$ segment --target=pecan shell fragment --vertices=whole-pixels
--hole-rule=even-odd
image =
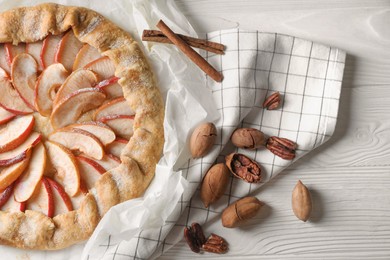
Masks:
[[[228,250],[228,245],[226,241],[221,237],[217,235],[212,233],[205,243],[204,245],[203,243],[202,249],[207,252],[222,254],[227,252]]]
[[[227,166],[234,176],[243,180],[249,183],[257,183],[261,181],[261,169],[258,163],[253,160],[242,154],[236,153],[232,153],[225,158]]]
[[[268,150],[269,150],[276,155],[286,160],[291,160],[295,158],[295,151],[297,147],[296,143],[286,138],[282,138],[274,136],[271,136],[267,141],[266,146]]]
[[[273,110],[279,107],[281,101],[280,94],[279,92],[275,92],[267,98],[266,99],[263,104],[263,108],[266,108],[268,110]]]

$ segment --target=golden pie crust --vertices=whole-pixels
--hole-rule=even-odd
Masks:
[[[96,48],[104,56],[108,56],[114,63],[116,67],[115,76],[120,78],[119,82],[130,107],[136,114],[134,121],[134,133],[121,155],[121,165],[105,173],[96,183],[94,187],[84,198],[80,207],[76,210],[50,218],[40,212],[28,210],[24,212],[8,212],[0,211],[0,243],[20,248],[48,250],[61,249],[89,238],[103,215],[113,206],[124,201],[141,196],[149,184],[154,175],[156,164],[160,158],[164,141],[163,132],[163,119],[164,115],[162,98],[158,88],[155,83],[151,69],[138,44],[129,34],[96,12],[85,8],[64,6],[56,4],[43,4],[33,7],[18,8],[0,14],[0,43],[28,43],[42,40],[50,34],[57,35],[71,29],[79,40]]]

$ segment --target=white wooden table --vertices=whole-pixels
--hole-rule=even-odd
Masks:
[[[192,253],[183,241],[164,254],[160,259],[190,259],[198,257],[204,259],[372,259],[390,259],[390,0],[351,0],[347,1],[325,0],[314,1],[304,0],[295,1],[291,0],[243,0],[239,1],[227,0],[176,0],[177,5],[185,14],[198,32],[203,32],[236,27],[288,34],[304,38],[344,49],[348,52],[342,90],[338,123],[333,137],[325,144],[290,167],[272,181],[262,187],[257,196],[269,205],[246,228],[255,229],[257,235],[249,237],[242,233],[222,231],[231,247],[229,254],[222,256],[209,254],[199,255]],[[291,210],[291,191],[299,178],[312,190],[314,208],[311,221],[304,223],[297,220]]]

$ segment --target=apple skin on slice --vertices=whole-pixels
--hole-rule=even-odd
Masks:
[[[26,53],[23,53],[16,56],[13,61],[11,68],[11,78],[13,85],[18,92],[20,96],[31,109],[35,110],[34,101],[34,95],[38,72],[38,67],[37,63],[34,58],[30,55]]]
[[[118,137],[115,141],[110,144],[106,146],[106,151],[111,154],[119,158],[120,158],[122,152],[124,148],[125,148],[129,141],[125,139],[119,138]]]
[[[43,70],[43,65],[41,59],[41,54],[43,45],[43,41],[37,41],[39,42],[26,43],[26,53],[30,54],[36,61],[38,65],[38,70],[41,71]]]
[[[53,101],[56,95],[56,93],[61,86],[66,80],[69,75],[68,71],[65,69],[63,65],[59,63],[56,63],[49,66],[42,72],[37,81],[35,88],[35,106],[41,115],[48,117],[51,114],[53,106]]]
[[[97,109],[94,114],[94,120],[98,121],[99,120],[105,117],[110,116],[118,115],[129,116],[133,116],[135,113],[129,106],[126,99],[124,97],[120,97],[110,101],[106,103]]]
[[[79,117],[84,113],[101,105],[105,101],[106,96],[102,91],[95,88],[85,88],[72,93],[63,99],[55,106],[51,115],[50,119],[53,129],[60,128],[76,122]]]
[[[14,187],[14,183],[13,183],[7,187],[1,192],[0,197],[0,208],[2,208],[8,201],[13,193]]]
[[[91,157],[99,160],[103,158],[104,154],[104,150],[102,145],[97,137],[83,130],[70,127],[59,129],[51,134],[48,139],[51,141],[58,143],[66,147],[71,150],[79,151]]]
[[[29,107],[20,96],[16,89],[14,87],[9,79],[4,77],[0,77],[0,87],[1,91],[0,100],[0,106],[10,112],[18,115],[27,114],[34,112],[34,110]]]
[[[62,100],[72,93],[73,93],[81,89],[94,87],[98,81],[98,75],[92,71],[90,70],[84,69],[80,69],[71,73],[69,77],[65,80],[59,89],[54,99],[53,105],[55,106]]]
[[[48,157],[51,163],[56,170],[55,178],[58,182],[63,184],[66,192],[71,196],[76,195],[79,190],[80,184],[80,177],[79,170],[77,166],[77,162],[74,156],[70,150],[64,146],[60,144],[51,141],[47,141],[44,143],[46,148]]]
[[[5,189],[17,179],[21,175],[28,165],[29,164],[29,160],[31,156],[31,150],[28,150],[28,153],[27,158],[22,161],[19,162],[9,166],[0,168],[0,190],[4,190]]]
[[[7,123],[8,122],[13,119],[16,115],[15,114],[8,111],[1,107],[0,108],[0,125],[3,124]]]
[[[35,189],[42,177],[44,173],[46,165],[47,158],[46,154],[46,150],[43,144],[39,143],[36,147],[33,148],[32,153],[29,164],[22,174],[18,179],[15,186],[14,193],[14,197],[16,201],[20,202],[27,201],[33,194]]]
[[[108,171],[114,168],[119,166],[121,164],[121,160],[117,157],[111,154],[105,154],[103,158],[101,160],[97,160],[93,159],[96,162],[100,164],[105,170],[106,171]]]
[[[13,190],[15,182],[14,182],[5,189],[0,196],[0,201],[1,205],[0,208],[2,211],[13,212],[23,212],[25,211],[26,203],[24,202],[20,203],[16,201],[12,195],[13,195]]]
[[[34,124],[34,117],[31,115],[27,115],[25,116],[19,117],[11,121],[4,126],[0,130],[0,153],[5,152],[12,150],[24,142],[30,134],[33,128]]]
[[[8,63],[6,51],[5,46],[5,44],[1,43],[0,44],[0,68],[4,70],[7,74],[9,74],[11,69],[10,67],[11,67],[9,63]]]
[[[59,43],[55,58],[55,62],[57,62],[63,64],[65,68],[69,71],[73,70],[73,66],[76,56],[84,44],[78,40],[71,29],[68,32],[64,34],[64,35]]]
[[[42,49],[40,57],[43,68],[45,68],[49,66],[54,63],[55,63],[55,58],[59,44],[62,38],[62,34],[60,35],[50,35],[46,37],[43,41]]]
[[[101,143],[105,146],[113,142],[116,138],[115,133],[106,125],[100,122],[90,121],[92,122],[87,122],[79,124],[75,124],[68,126],[70,127],[83,130],[88,132],[98,138]]]
[[[121,86],[118,82],[119,78],[117,77],[114,77],[107,79],[100,82],[98,84],[96,87],[103,90],[106,94],[108,99],[112,99],[120,97],[123,97],[123,90]]]
[[[80,170],[80,176],[83,181],[83,184],[87,187],[85,187],[87,190],[93,188],[95,184],[95,182],[99,179],[101,175],[105,173],[106,171],[99,163],[94,160],[84,156],[80,155],[76,157],[78,161],[78,165]]]
[[[25,141],[14,149],[7,152],[1,153],[0,154],[0,166],[8,166],[21,161],[27,158],[28,150],[37,145],[41,140],[41,135],[36,132],[32,132]]]
[[[48,181],[44,176],[39,182],[33,194],[29,200],[27,202],[26,209],[32,210],[36,211],[41,212],[51,218],[54,217],[55,207],[54,199],[53,194],[53,189]]]
[[[13,45],[10,43],[6,43],[4,44],[6,53],[7,61],[9,65],[10,68],[12,64],[15,57],[18,55],[26,52],[26,47],[25,43],[21,43],[17,45]]]
[[[103,57],[101,58],[100,58],[87,64],[84,68],[89,69],[93,71],[99,75],[102,80],[111,78],[115,76],[115,66],[113,62],[108,58],[110,57]]]
[[[96,60],[102,57],[98,50],[90,45],[88,44],[84,44],[84,45],[77,54],[73,65],[73,71],[78,70],[76,69],[82,68],[89,63],[94,60]]]
[[[104,123],[108,125],[115,133],[118,136],[126,139],[129,140],[133,134],[133,129],[134,115],[133,116],[125,115],[113,115],[111,116],[106,116],[99,119],[99,121]]]
[[[54,216],[68,212],[73,210],[73,205],[71,200],[69,196],[66,192],[62,185],[60,184],[56,181],[48,177],[44,178],[49,182],[53,192],[53,196],[55,207]]]

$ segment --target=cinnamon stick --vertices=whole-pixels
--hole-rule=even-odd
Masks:
[[[160,20],[157,25],[157,26],[172,43],[173,43],[186,55],[201,69],[208,75],[216,81],[221,82],[223,78],[223,75],[214,68],[201,56],[188,45],[183,39],[178,36],[161,20]]]
[[[198,48],[201,49],[218,54],[224,54],[224,52],[225,46],[222,44],[202,39],[187,36],[180,34],[175,34],[178,36],[183,39],[186,43],[192,47]],[[155,30],[144,30],[142,36],[142,40],[145,41],[164,43],[172,44],[172,43],[161,31]]]

